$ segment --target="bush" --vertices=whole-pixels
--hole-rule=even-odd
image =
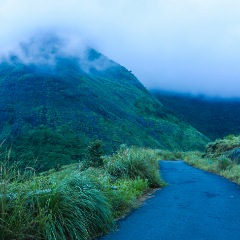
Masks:
[[[103,161],[102,156],[103,152],[102,147],[103,146],[102,141],[98,140],[97,140],[93,142],[88,146],[87,151],[85,162],[85,166],[88,167],[102,167],[103,165]]]
[[[238,184],[240,184],[240,165],[236,164],[232,164],[231,167],[226,170],[222,172],[222,176],[223,176]]]
[[[217,139],[216,141],[212,142],[209,143],[206,147],[206,153],[213,156],[218,156],[222,155],[235,148],[240,147],[240,136],[228,135],[228,136],[222,139]]]
[[[110,175],[116,178],[121,178],[119,177],[134,179],[138,177],[148,180],[150,187],[157,187],[161,186],[162,182],[161,182],[158,168],[157,155],[153,150],[142,149],[131,147],[133,148],[126,148],[121,149],[114,154],[109,160],[106,165],[106,168]]]
[[[174,152],[166,150],[158,150],[158,153],[159,159],[164,160],[176,160],[176,158]]]
[[[232,161],[230,159],[223,155],[221,156],[217,159],[217,168],[220,170],[226,170],[230,165],[231,167]]]

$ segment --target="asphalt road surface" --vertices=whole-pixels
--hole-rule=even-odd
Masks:
[[[125,218],[118,222],[118,230],[100,239],[103,240],[206,240],[240,240],[240,187],[237,185],[219,176],[196,169],[188,165],[181,161],[161,161],[160,164],[162,178],[170,185],[154,193],[154,197],[147,200],[141,207],[130,214]]]

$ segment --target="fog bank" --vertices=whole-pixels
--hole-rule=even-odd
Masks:
[[[0,34],[0,55],[5,55],[16,46],[19,42],[24,41],[29,37],[45,31],[58,33],[67,36],[71,36],[72,41],[68,46],[68,51],[75,49],[74,45],[86,44],[96,49],[110,58],[131,70],[146,87],[181,92],[188,92],[194,94],[206,94],[211,96],[234,97],[240,97],[240,70],[239,66],[240,60],[240,19],[239,14],[240,2],[236,0],[171,0],[167,1],[159,0],[142,1],[118,0],[114,1],[104,0],[100,1],[96,0],[63,0],[59,1],[53,0],[0,0],[0,19],[1,23]]]

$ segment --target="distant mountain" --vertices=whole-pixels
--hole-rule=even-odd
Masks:
[[[230,134],[240,134],[240,99],[209,98],[203,96],[197,97],[163,92],[155,90],[151,90],[152,94],[166,107],[179,118],[185,121],[193,126],[198,130],[213,140],[218,138],[222,138]]]
[[[41,39],[36,38],[21,45],[17,55],[13,52],[0,66],[0,138],[12,146],[12,158],[25,164],[35,161],[38,168],[44,170],[55,166],[75,162],[81,160],[84,150],[89,142],[96,139],[101,139],[104,143],[107,151],[112,151],[122,144],[176,150],[183,150],[203,148],[208,139],[188,124],[173,115],[156,99],[146,89],[130,71],[89,47],[79,54],[67,53],[61,40],[56,37],[49,37]]]

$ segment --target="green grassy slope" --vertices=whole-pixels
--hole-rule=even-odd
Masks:
[[[0,139],[7,139],[7,143],[11,144],[13,149],[13,158],[22,160],[24,164],[37,160],[39,167],[45,170],[59,163],[64,164],[79,161],[90,140],[101,139],[107,146],[105,150],[112,151],[122,144],[168,149],[180,149],[185,150],[202,148],[206,143],[208,139],[189,125],[185,123],[166,110],[158,100],[152,96],[131,72],[92,49],[87,50],[84,58],[79,58],[58,53],[54,53],[54,64],[43,62],[27,63],[16,57],[12,57],[11,61],[5,61],[0,64]]]
[[[169,94],[161,92],[156,91],[152,91],[153,95],[175,114],[176,116],[192,125],[198,130],[210,138],[214,140],[214,139],[221,138],[229,134],[240,134],[240,124],[239,126],[240,118],[240,103],[239,99],[226,100],[222,99],[210,99],[198,97],[193,97],[181,95],[173,94]]]

